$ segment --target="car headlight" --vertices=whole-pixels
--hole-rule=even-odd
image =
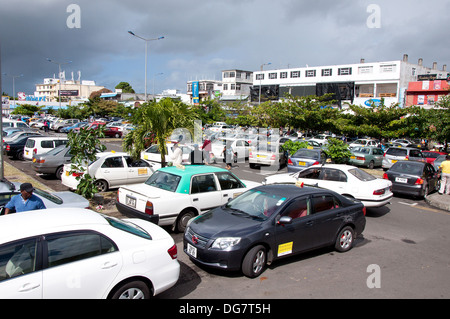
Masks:
[[[241,238],[237,237],[224,237],[220,238],[217,238],[212,245],[212,249],[213,248],[224,250],[228,248],[232,247],[236,245],[240,242]]]

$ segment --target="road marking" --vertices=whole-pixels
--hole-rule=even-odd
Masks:
[[[418,204],[416,203],[411,203],[401,202],[397,202],[400,204],[411,206],[415,206]]]

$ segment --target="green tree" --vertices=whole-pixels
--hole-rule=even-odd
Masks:
[[[121,82],[117,85],[116,85],[115,89],[121,89],[123,93],[135,93],[135,92],[131,85],[127,82]]]
[[[196,113],[190,109],[187,105],[179,101],[175,101],[169,98],[165,98],[158,102],[150,102],[143,104],[140,108],[136,110],[131,121],[136,125],[136,129],[125,136],[123,143],[123,147],[130,153],[133,158],[139,158],[141,153],[145,148],[146,137],[147,138],[154,134],[155,141],[158,143],[161,156],[161,163],[165,167],[165,155],[167,152],[166,141],[175,128],[187,128],[192,134],[194,129],[194,120],[198,119]]]
[[[69,154],[73,155],[71,161],[72,165],[69,174],[83,172],[86,166],[87,170],[82,175],[78,175],[76,178],[79,182],[76,192],[88,199],[91,199],[98,190],[95,184],[95,180],[89,173],[88,168],[88,164],[96,159],[96,153],[105,150],[106,146],[102,144],[99,139],[104,137],[103,128],[101,125],[96,129],[91,129],[81,128],[78,134],[72,131],[68,135],[68,145],[71,149]]]
[[[43,107],[29,104],[20,104],[22,105],[17,105],[12,113],[13,114],[18,114],[32,117],[36,111],[37,112],[40,113]]]

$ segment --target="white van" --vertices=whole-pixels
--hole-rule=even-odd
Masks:
[[[46,153],[52,149],[60,145],[64,145],[68,143],[68,138],[59,137],[43,136],[41,137],[30,137],[27,141],[24,148],[24,159],[32,160],[34,155],[38,155],[41,154]]]
[[[2,121],[2,127],[5,128],[9,127],[20,128],[29,128],[28,124],[22,121],[7,119],[3,118]]]

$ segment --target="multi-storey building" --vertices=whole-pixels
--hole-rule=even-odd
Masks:
[[[401,107],[405,105],[405,92],[410,81],[417,81],[419,75],[435,74],[437,78],[447,78],[448,73],[445,64],[442,70],[437,70],[437,64],[433,63],[433,68],[425,67],[421,58],[416,65],[407,61],[409,57],[405,54],[402,60],[366,63],[363,59],[357,64],[350,64],[323,66],[294,68],[275,70],[255,71],[251,95],[251,102],[265,101],[269,99],[278,100],[285,97],[286,93],[296,96],[316,95],[321,96],[326,93],[334,93],[334,99],[338,100],[338,104],[344,106],[346,102],[357,105],[367,106],[378,105],[383,98],[386,106],[396,102]]]
[[[91,93],[105,88],[106,87],[96,85],[95,81],[90,81],[84,80],[80,81],[72,80],[61,80],[61,84],[58,78],[45,78],[42,84],[36,84],[36,90],[34,96],[36,98],[42,99],[43,98],[48,101],[57,101],[59,96],[61,96],[61,100],[85,99],[89,98]]]

